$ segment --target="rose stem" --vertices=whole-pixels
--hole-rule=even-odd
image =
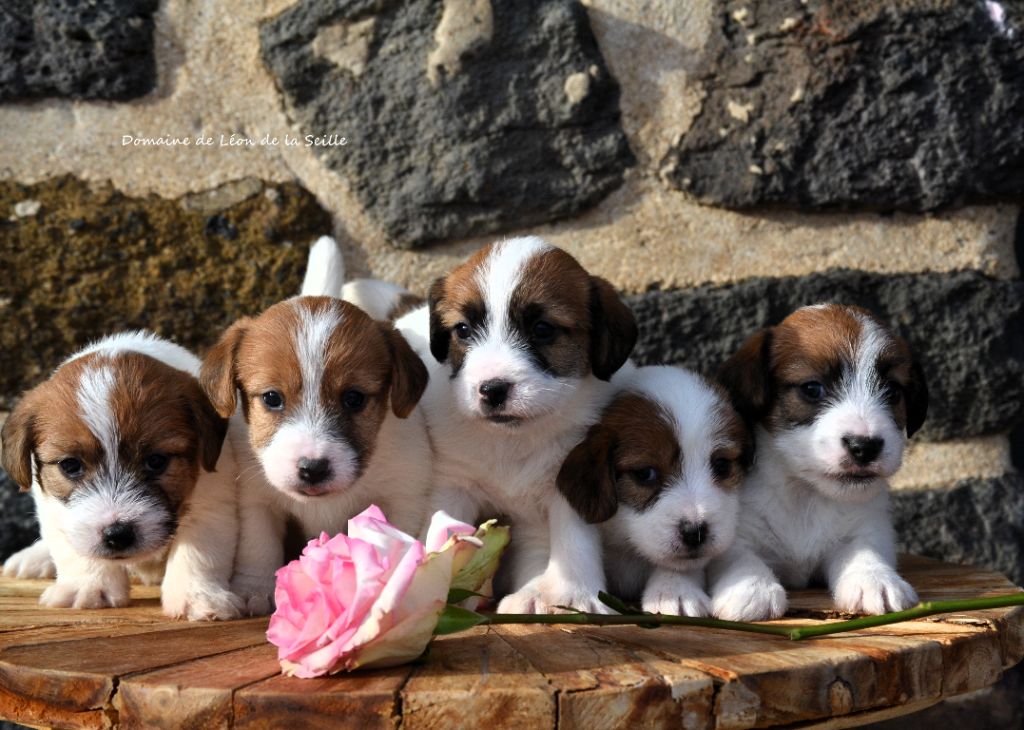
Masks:
[[[728,621],[716,619],[656,614],[612,615],[585,613],[549,614],[489,614],[483,624],[566,624],[608,626],[613,625],[675,625],[692,626],[784,636],[792,640],[800,640],[820,636],[848,632],[878,626],[887,625],[938,614],[998,608],[1024,604],[1024,592],[1015,594],[986,598],[923,602],[908,610],[829,623],[797,626],[788,626]]]

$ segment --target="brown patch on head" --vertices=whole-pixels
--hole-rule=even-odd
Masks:
[[[354,305],[327,297],[301,297],[274,305],[258,317],[248,321],[230,362],[233,386],[243,394],[243,409],[250,428],[250,441],[255,449],[264,449],[284,422],[304,410],[316,409],[328,419],[331,432],[345,439],[356,453],[361,471],[372,455],[378,433],[389,406],[398,417],[408,417],[428,383],[426,369],[404,339],[390,324],[378,322]],[[279,395],[283,405],[277,409],[268,407],[263,396],[272,391]],[[320,341],[311,340],[312,329],[322,328]],[[320,381],[305,383],[306,373]],[[309,387],[318,387],[316,394],[306,393]],[[209,369],[222,369],[218,363]]]
[[[505,323],[524,345],[539,368],[559,377],[581,377],[589,373],[606,380],[624,364],[635,343],[637,330],[634,316],[608,282],[588,274],[573,257],[564,251],[552,247],[539,252],[525,260],[507,308],[509,321]],[[431,351],[439,361],[451,363],[453,372],[458,373],[471,342],[459,337],[454,328],[464,323],[476,334],[487,326],[488,309],[496,305],[488,300],[494,293],[481,290],[479,276],[500,246],[513,244],[498,243],[481,249],[445,278],[435,281],[430,293]]]
[[[181,511],[196,482],[200,468],[214,469],[226,430],[226,422],[216,414],[194,377],[143,354],[128,352],[113,354],[101,352],[82,356],[63,365],[50,379],[26,395],[16,411],[18,417],[9,427],[22,435],[35,459],[42,491],[61,500],[68,500],[77,489],[89,489],[109,475],[111,455],[104,452],[105,435],[92,432],[78,398],[82,387],[98,371],[107,367],[114,375],[106,410],[116,428],[117,469],[134,476],[144,490],[158,490],[171,511]],[[70,479],[59,463],[72,458],[81,463],[81,474]],[[155,472],[151,467],[154,456],[166,458],[166,465]],[[6,445],[9,433],[6,425],[4,435]]]
[[[896,337],[868,311],[858,307],[835,304],[802,308],[790,315],[776,327],[763,330],[750,337],[719,371],[718,379],[728,390],[735,406],[749,421],[762,423],[769,431],[811,423],[829,401],[809,399],[800,389],[803,384],[820,383],[826,393],[835,393],[849,372],[855,367],[859,350],[866,337],[866,327],[876,328],[885,341],[874,366],[878,378],[889,389],[894,420],[911,434],[921,425],[927,405],[927,391],[919,365],[915,362],[905,341]]]
[[[660,405],[643,395],[628,393],[617,397],[602,415],[601,421],[590,429],[585,439],[572,450],[561,468],[557,480],[558,487],[569,502],[589,522],[605,521],[614,515],[620,502],[642,511],[654,503],[665,485],[681,473],[683,455],[677,439],[672,419]],[[656,474],[653,479],[646,479],[651,468]]]

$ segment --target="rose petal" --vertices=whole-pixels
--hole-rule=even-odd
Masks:
[[[443,511],[437,511],[432,517],[426,536],[425,547],[428,552],[439,552],[453,535],[473,536],[477,528],[464,522],[454,519]]]

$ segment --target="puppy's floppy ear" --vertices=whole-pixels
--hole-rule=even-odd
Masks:
[[[907,418],[906,427],[908,438],[918,431],[924,423],[927,414],[929,395],[925,376],[920,362],[915,358],[912,363],[910,370],[910,378],[904,390],[904,394]]]
[[[197,382],[185,390],[184,395],[188,403],[193,424],[197,433],[200,463],[205,471],[214,472],[220,454],[228,426],[228,419],[221,416],[214,408],[211,402]]]
[[[2,440],[2,467],[23,492],[31,489],[32,477],[32,456],[35,443],[35,405],[34,390],[25,394],[17,406],[4,423],[0,436]]]
[[[200,382],[214,408],[223,418],[229,418],[234,412],[237,402],[236,363],[237,354],[241,343],[252,321],[250,318],[243,318],[232,324],[223,334],[219,340],[207,353],[202,364]]]
[[[611,430],[600,424],[590,427],[585,439],[573,448],[560,469],[556,482],[560,491],[573,508],[589,523],[605,522],[617,512],[618,502],[615,486],[616,477],[614,459],[615,436]]]
[[[388,341],[393,361],[390,391],[391,409],[398,418],[407,418],[420,399],[427,385],[429,378],[428,371],[420,358],[410,346],[401,333],[389,324],[381,322],[380,325],[384,334]]]
[[[608,281],[592,275],[590,287],[590,356],[592,372],[597,378],[606,381],[626,362],[636,343],[638,332],[636,321],[632,311],[622,300],[615,288]]]
[[[432,354],[437,361],[442,363],[447,360],[451,336],[450,330],[444,324],[439,309],[440,302],[444,298],[446,281],[444,277],[434,280],[429,292],[428,298],[430,337],[430,349]]]
[[[770,369],[770,356],[772,329],[766,328],[749,337],[741,346],[719,369],[717,379],[727,390],[734,406],[748,423],[756,423],[768,414],[773,396]]]

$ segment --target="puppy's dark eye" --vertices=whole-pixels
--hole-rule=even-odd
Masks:
[[[897,381],[890,380],[885,385],[883,393],[884,397],[889,404],[897,404],[903,396],[903,387]]]
[[[149,476],[158,476],[164,472],[167,468],[169,463],[169,457],[161,453],[152,453],[146,457],[145,464],[145,470]]]
[[[366,401],[366,395],[357,389],[347,389],[342,394],[342,403],[345,408],[351,411],[358,412],[364,408]]]
[[[554,339],[557,332],[555,326],[543,320],[539,320],[533,324],[531,330],[533,338],[540,343],[549,342]]]
[[[733,468],[733,462],[725,457],[720,457],[711,459],[711,469],[713,474],[716,479],[726,479],[732,474]]]
[[[466,322],[461,322],[455,325],[454,330],[458,338],[464,340],[469,339],[472,333],[471,327]]]
[[[645,467],[631,471],[631,474],[634,480],[639,484],[643,486],[655,486],[658,482],[660,477],[658,470],[653,467]]]
[[[263,402],[268,409],[274,411],[283,409],[284,403],[284,398],[277,390],[268,390],[261,395]]]
[[[84,466],[80,460],[76,458],[67,458],[58,462],[58,466],[66,477],[70,479],[76,479],[84,475]]]
[[[819,382],[815,381],[804,382],[799,386],[801,394],[809,401],[818,401],[825,397],[826,391],[825,386]]]

